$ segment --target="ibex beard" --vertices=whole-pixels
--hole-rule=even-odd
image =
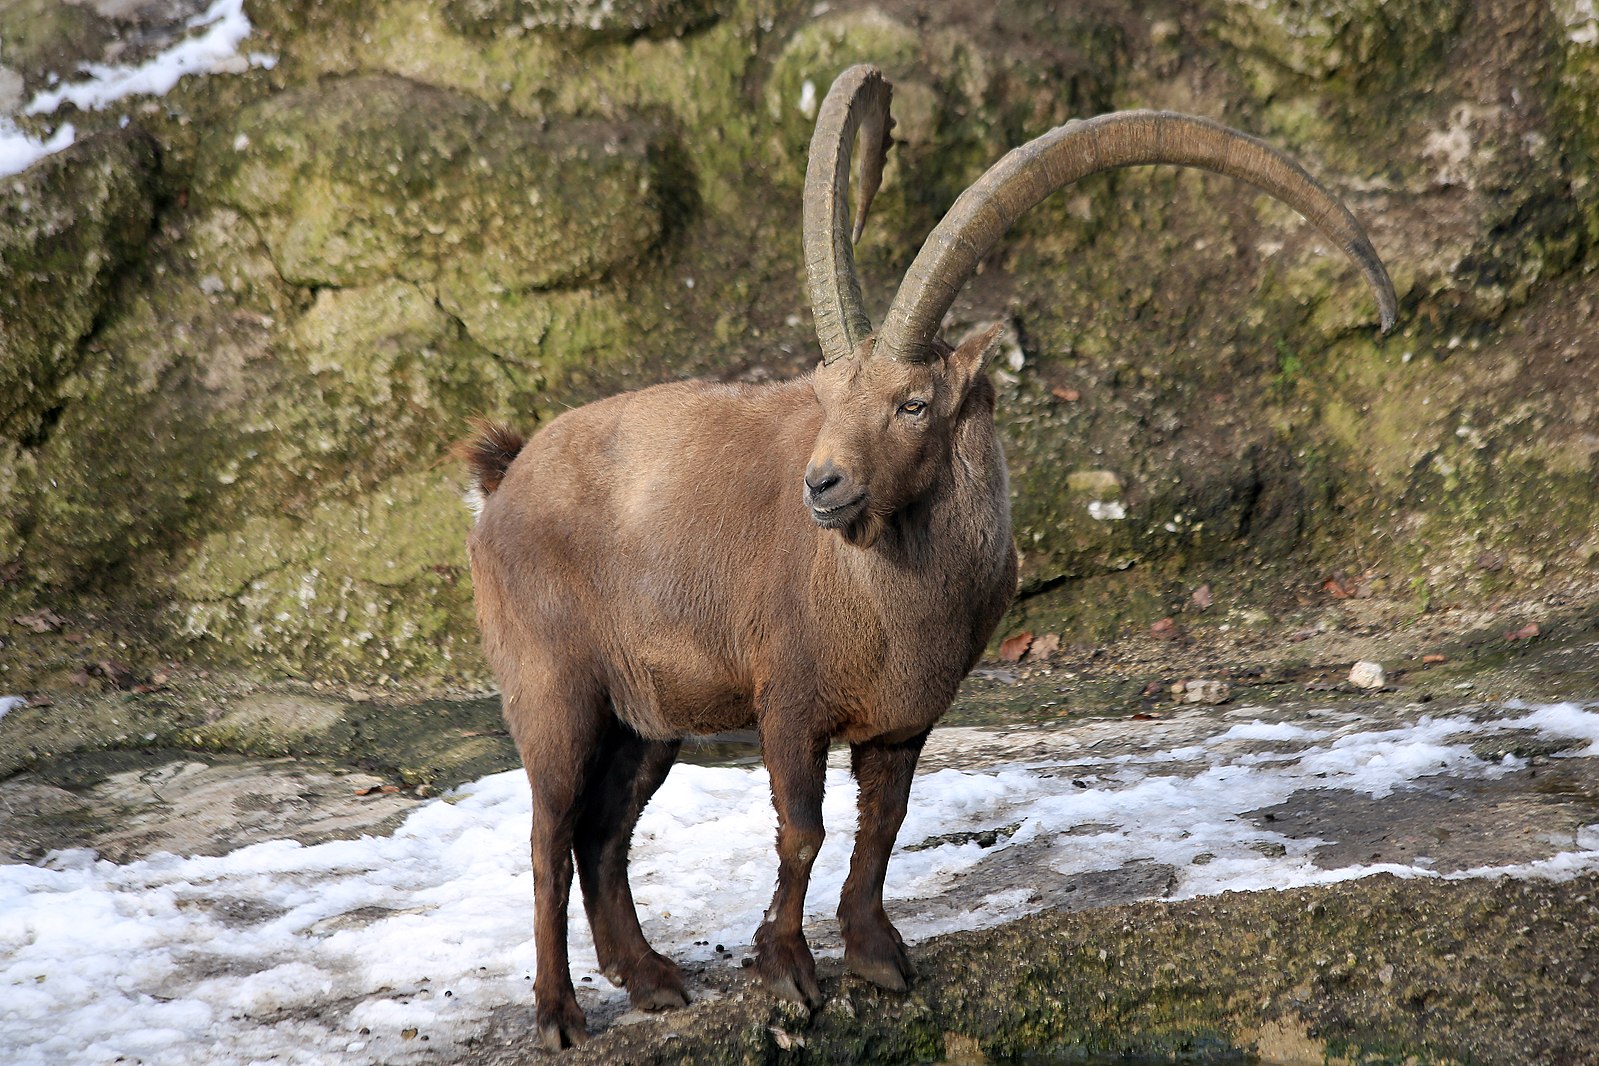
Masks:
[[[543,1043],[556,1050],[588,1036],[570,977],[565,928],[575,867],[601,970],[646,1011],[681,1006],[688,998],[680,967],[647,944],[634,909],[627,869],[631,831],[668,772],[684,736],[755,727],[760,739],[778,821],[776,893],[754,938],[758,973],[775,993],[815,1008],[823,998],[802,926],[806,888],[823,835],[821,812],[827,747],[846,742],[860,795],[854,855],[837,907],[847,969],[888,989],[906,989],[915,971],[883,904],[884,880],[922,746],[1009,606],[1017,582],[1005,463],[995,426],[995,393],[985,371],[997,343],[997,326],[950,348],[936,332],[956,293],[1012,221],[1056,188],[1101,169],[1166,161],[1249,179],[1295,207],[1354,259],[1377,294],[1385,329],[1394,319],[1393,289],[1363,230],[1331,194],[1275,149],[1203,119],[1165,113],[1123,112],[1061,127],[1009,154],[960,198],[923,247],[877,331],[864,313],[852,253],[888,149],[890,87],[873,67],[844,72],[820,108],[804,193],[806,262],[823,362],[804,377],[772,385],[673,383],[617,396],[562,414],[529,439],[485,422],[461,449],[484,501],[468,543],[479,619],[509,728],[531,780],[537,1022]],[[846,192],[857,135],[864,146],[855,226]]]

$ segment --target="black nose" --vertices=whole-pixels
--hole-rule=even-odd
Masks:
[[[827,496],[835,491],[844,480],[844,476],[830,460],[819,464],[812,464],[806,469],[805,480],[808,500],[814,505],[824,504]]]

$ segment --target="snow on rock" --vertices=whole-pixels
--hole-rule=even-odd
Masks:
[[[102,110],[132,95],[166,95],[183,77],[193,74],[236,73],[254,66],[271,68],[276,57],[255,53],[240,56],[238,49],[253,30],[241,0],[216,0],[205,11],[186,21],[187,29],[195,31],[138,66],[85,65],[86,78],[65,83],[38,93],[22,110],[27,115],[50,115],[69,102],[83,110]],[[65,122],[46,138],[36,138],[20,130],[12,120],[0,115],[0,177],[18,173],[40,159],[69,147],[75,141],[75,128]]]
[[[496,1007],[531,1002],[531,886],[526,839],[530,805],[525,776],[515,771],[486,778],[419,808],[391,835],[308,846],[273,840],[212,858],[162,854],[120,866],[82,850],[52,853],[41,866],[0,865],[0,1061],[20,1065],[127,1060],[155,1064],[413,1062],[482,1030]],[[1174,897],[1327,883],[1381,871],[1436,878],[1428,860],[1322,868],[1310,855],[1322,841],[1280,835],[1248,815],[1306,790],[1334,790],[1380,799],[1437,773],[1481,781],[1514,772],[1518,761],[1487,762],[1471,753],[1473,740],[1517,729],[1588,741],[1599,755],[1599,713],[1573,704],[1510,708],[1511,716],[1484,723],[1465,717],[1429,718],[1391,728],[1314,728],[1286,723],[1238,723],[1194,744],[971,770],[946,768],[919,776],[888,880],[889,907],[908,940],[1010,920],[1042,905],[1028,887],[1035,872],[1086,877],[1152,861],[1175,869]],[[680,959],[710,963],[716,942],[740,954],[759,922],[773,884],[775,820],[764,770],[684,765],[676,767],[638,825],[630,868],[644,932],[658,948]],[[815,867],[807,908],[820,948],[837,942],[830,916],[848,867],[855,815],[855,789],[845,770],[829,773],[823,813],[829,830]],[[1599,867],[1599,826],[1583,826],[1565,849],[1537,862],[1474,869],[1446,876],[1570,877]],[[570,932],[573,973],[582,988],[604,989],[580,906],[573,904]],[[1008,886],[962,894],[963,876],[982,863],[1003,863],[1010,848],[1023,848]],[[1000,827],[986,848],[969,831]]]

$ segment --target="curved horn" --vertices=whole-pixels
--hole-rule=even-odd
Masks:
[[[891,87],[876,67],[857,64],[836,78],[821,106],[810,147],[803,201],[803,239],[808,284],[817,334],[826,364],[848,354],[871,332],[854,266],[849,218],[848,191],[853,145],[859,131],[863,147],[858,213],[852,236],[858,241],[871,202],[879,186],[889,143]]]
[[[1388,274],[1360,224],[1335,196],[1286,155],[1257,138],[1203,118],[1170,112],[1125,111],[1069,122],[1010,152],[964,192],[927,239],[906,275],[882,325],[874,351],[909,361],[926,361],[943,316],[980,261],[1018,217],[1056,190],[1089,174],[1127,166],[1167,163],[1199,168],[1242,179],[1292,206],[1354,260],[1375,292],[1384,334],[1395,324],[1396,300]]]

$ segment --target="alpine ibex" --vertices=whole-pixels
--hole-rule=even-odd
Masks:
[[[961,196],[921,249],[877,332],[864,311],[852,255],[888,149],[890,85],[874,67],[854,66],[835,82],[817,116],[804,193],[804,253],[822,361],[810,374],[778,384],[671,383],[613,397],[560,415],[525,443],[514,431],[486,424],[462,447],[485,503],[468,544],[486,653],[502,687],[505,717],[532,783],[537,1025],[550,1049],[587,1039],[569,972],[565,929],[574,859],[601,969],[648,1011],[687,1003],[681,970],[644,940],[626,874],[634,823],[672,766],[682,736],[755,726],[761,741],[778,819],[776,893],[755,938],[758,972],[777,994],[815,1007],[822,999],[801,921],[808,878],[821,841],[825,757],[830,741],[848,742],[860,800],[854,856],[837,909],[848,969],[888,989],[905,989],[914,970],[881,902],[886,868],[922,745],[1011,602],[1016,580],[1006,469],[994,421],[995,392],[986,374],[997,326],[952,348],[937,336],[942,317],[979,262],[1017,217],[1064,184],[1106,169],[1164,162],[1246,179],[1295,208],[1354,259],[1377,295],[1384,331],[1394,323],[1395,297],[1385,269],[1353,215],[1296,164],[1263,142],[1205,119],[1165,112],[1129,111],[1068,123],[1011,152]],[[856,134],[865,146],[853,234],[847,193]]]

